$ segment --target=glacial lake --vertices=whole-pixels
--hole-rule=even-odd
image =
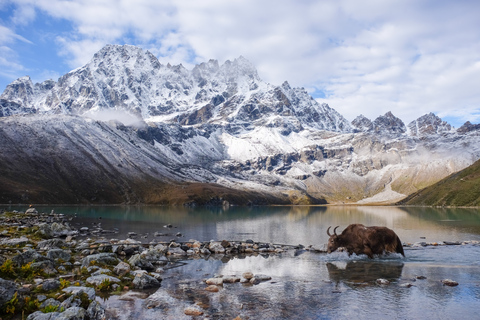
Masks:
[[[233,319],[238,316],[245,319],[478,319],[480,302],[480,244],[405,247],[405,258],[398,255],[369,259],[363,256],[349,256],[344,253],[325,254],[302,250],[290,250],[281,254],[257,255],[234,257],[211,256],[207,259],[178,260],[177,266],[165,270],[161,287],[153,292],[112,296],[102,300],[112,319],[193,319],[183,313],[186,307],[197,304],[205,313],[197,319]],[[136,233],[135,239],[148,243],[152,241],[225,240],[251,240],[270,243],[321,247],[329,240],[326,231],[329,226],[339,226],[338,233],[351,223],[386,226],[394,230],[404,243],[431,242],[480,241],[480,209],[454,208],[301,206],[207,208],[159,207],[150,206],[98,207],[58,207],[37,207],[38,211],[62,213],[76,217],[70,222],[76,227],[102,228],[113,232],[102,236],[108,239],[127,239],[129,231]],[[217,275],[241,275],[246,271],[271,276],[272,280],[255,285],[224,284],[218,292],[206,292],[204,280]],[[452,279],[460,284],[454,287],[442,285],[443,279]],[[391,284],[381,285],[375,281],[381,278],[389,280]]]

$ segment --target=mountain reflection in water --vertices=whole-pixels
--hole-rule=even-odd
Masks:
[[[382,257],[374,259],[342,253],[324,254],[308,252],[298,255],[293,251],[280,254],[225,257],[217,256],[183,260],[173,268],[165,270],[161,287],[155,292],[131,292],[118,296],[111,296],[102,301],[111,315],[110,319],[193,319],[184,313],[185,307],[196,306],[205,313],[198,319],[233,319],[239,317],[243,319],[477,319],[480,299],[480,246],[473,244],[406,248],[404,257]],[[261,242],[321,247],[329,240],[326,231],[329,226],[338,226],[342,229],[352,223],[385,226],[394,230],[404,243],[480,240],[480,215],[478,209],[374,207],[241,207],[201,209],[153,207],[46,207],[37,209],[48,212],[53,209],[58,213],[77,214],[72,223],[75,227],[100,228],[116,232],[98,235],[107,238],[126,239],[129,232],[135,232],[143,243],[163,241],[213,240],[251,240]],[[225,284],[216,292],[206,292],[205,280],[216,275],[241,275],[246,271],[271,276],[272,280],[255,285]],[[441,284],[443,279],[451,279],[460,283],[455,288]],[[375,282],[381,277],[390,281],[390,285],[379,285]],[[411,288],[403,287],[404,283],[412,283]],[[164,228],[171,223],[174,228]],[[19,210],[27,208],[9,208]]]
[[[368,284],[372,284],[379,278],[385,279],[389,281],[393,281],[397,280],[401,277],[404,264],[400,261],[391,261],[387,262],[381,261],[366,261],[362,260],[358,261],[353,261],[329,262],[325,263],[331,280],[337,283],[342,282],[348,285]]]

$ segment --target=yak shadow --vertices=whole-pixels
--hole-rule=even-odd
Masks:
[[[348,286],[370,285],[375,284],[377,279],[386,279],[390,281],[398,280],[401,277],[404,263],[400,261],[386,261],[354,260],[352,261],[346,261],[329,262],[326,264],[331,282],[332,281],[336,283],[336,284],[343,283]]]

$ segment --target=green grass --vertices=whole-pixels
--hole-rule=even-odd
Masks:
[[[447,177],[435,184],[412,194],[397,204],[404,205],[417,205],[440,206],[480,206],[480,160],[472,165],[461,171],[453,174]]]

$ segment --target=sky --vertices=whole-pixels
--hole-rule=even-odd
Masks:
[[[467,121],[480,123],[480,1],[474,0],[278,0],[77,0],[0,0],[0,93],[12,81],[28,74],[34,83],[50,79],[56,80],[62,75],[85,64],[106,44],[129,44],[138,46],[155,54],[162,63],[181,64],[190,69],[196,64],[216,58],[220,63],[243,56],[256,66],[259,76],[265,81],[278,86],[287,80],[292,87],[304,87],[318,102],[326,102],[350,121],[361,114],[373,120],[389,111],[407,123],[431,111],[457,128]]]

